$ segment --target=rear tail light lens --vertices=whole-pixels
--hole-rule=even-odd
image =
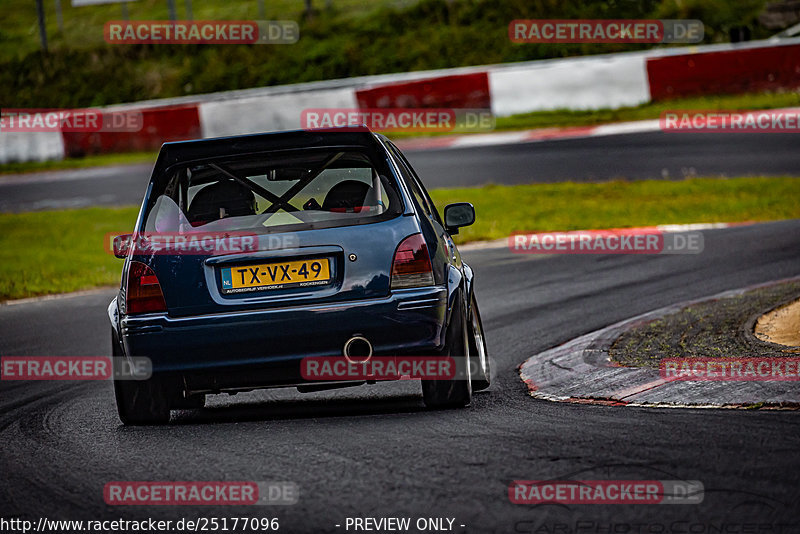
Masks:
[[[391,282],[391,289],[399,289],[434,285],[434,277],[430,258],[425,240],[421,234],[414,234],[404,239],[396,249],[393,260]]]
[[[135,261],[131,261],[128,271],[126,287],[126,313],[131,314],[161,312],[166,311],[166,303],[159,282],[155,273],[150,267],[143,263]]]

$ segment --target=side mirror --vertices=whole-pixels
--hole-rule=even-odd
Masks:
[[[475,212],[472,204],[465,202],[460,202],[447,205],[444,209],[444,221],[446,230],[452,235],[457,234],[460,227],[472,225],[475,221]]]
[[[123,259],[127,257],[131,246],[132,234],[122,234],[124,235],[115,236],[113,240],[113,252],[116,258]]]

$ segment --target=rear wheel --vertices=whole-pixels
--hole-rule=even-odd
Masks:
[[[119,417],[124,425],[142,425],[163,424],[169,421],[170,409],[164,389],[160,382],[154,376],[147,380],[114,380],[114,387]]]
[[[130,425],[162,424],[169,421],[169,404],[167,398],[165,386],[154,375],[147,380],[119,379],[115,376],[113,381],[118,415],[123,424]],[[112,329],[112,354],[114,358],[115,372],[119,361],[118,358],[123,357],[118,337]]]
[[[472,386],[473,391],[478,391],[486,389],[490,386],[491,376],[491,370],[489,357],[486,347],[481,319],[476,299],[473,294],[471,301],[468,332]]]
[[[456,366],[456,372],[453,379],[429,380],[422,380],[423,399],[426,405],[431,408],[454,407],[463,407],[469,405],[471,401],[472,389],[470,377],[469,354],[469,344],[467,336],[467,329],[466,312],[463,297],[459,296],[456,300],[451,316],[451,321],[447,328],[445,345],[439,355],[452,357]]]

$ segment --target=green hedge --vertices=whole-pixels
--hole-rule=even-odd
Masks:
[[[149,99],[354,76],[635,50],[642,45],[614,44],[511,44],[506,33],[510,21],[517,18],[697,18],[706,22],[706,42],[727,40],[728,28],[739,25],[752,25],[756,37],[767,33],[758,27],[755,19],[765,0],[612,0],[605,2],[587,0],[421,0],[417,2],[375,1],[369,11],[336,10],[340,1],[332,0],[333,10],[322,10],[310,20],[301,20],[301,41],[293,45],[108,45],[102,41],[102,18],[83,21],[78,39],[72,26],[65,27],[64,38],[54,39],[50,53],[32,52],[15,55],[14,50],[35,50],[30,41],[37,39],[36,22],[24,17],[30,31],[14,33],[0,23],[0,104],[10,107],[70,107],[103,105]],[[195,3],[195,19],[205,17],[231,18],[238,13],[244,0],[205,0]],[[28,10],[33,0],[3,0]],[[133,12],[139,2],[131,3],[132,17],[142,19],[155,14]],[[142,4],[156,6],[153,0],[142,0]],[[286,13],[296,18],[302,11]],[[221,7],[220,2],[228,2],[229,8]],[[13,19],[21,23],[22,14]]]

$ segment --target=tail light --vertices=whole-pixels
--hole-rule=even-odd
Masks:
[[[396,249],[393,260],[391,282],[391,289],[399,289],[434,285],[434,280],[431,262],[426,243],[421,234],[414,234],[404,239]]]
[[[126,313],[130,314],[160,312],[166,311],[166,303],[159,282],[155,273],[151,268],[143,263],[135,261],[131,261],[128,271],[126,287]]]

